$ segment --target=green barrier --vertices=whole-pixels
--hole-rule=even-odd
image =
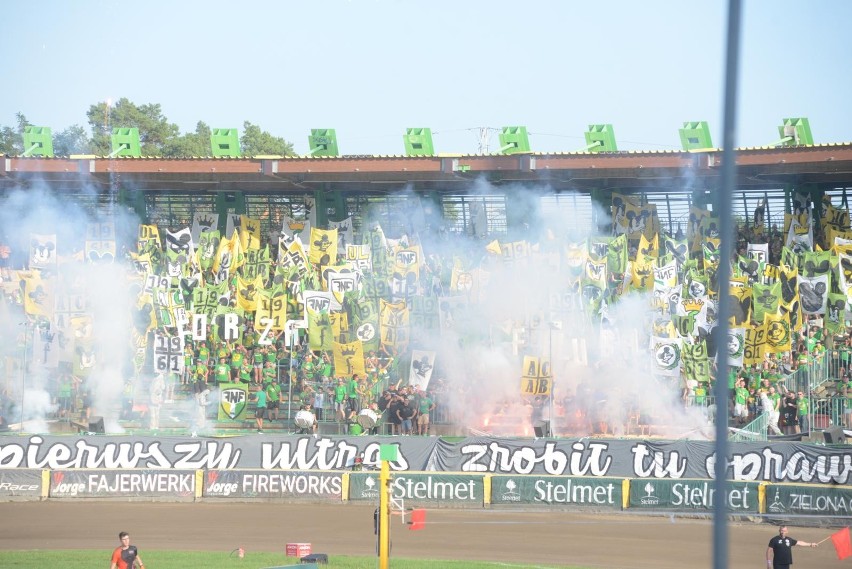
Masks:
[[[780,484],[766,485],[766,513],[773,514],[795,514],[811,516],[847,516],[852,515],[852,488],[836,486],[816,485],[812,484],[802,485]]]
[[[416,501],[452,502],[457,505],[466,504],[482,505],[484,498],[484,475],[458,475],[454,474],[397,472],[392,474],[392,494],[394,498]],[[349,499],[353,501],[376,501],[379,497],[379,472],[371,473],[352,473],[349,477]]]
[[[540,476],[521,476],[493,475],[491,486],[491,503],[499,505],[518,504],[574,505],[622,509],[622,478]]]
[[[630,481],[629,508],[659,510],[696,511],[712,511],[715,491],[711,480],[634,479]],[[728,503],[731,511],[737,513],[759,513],[759,482],[730,482],[729,499]]]

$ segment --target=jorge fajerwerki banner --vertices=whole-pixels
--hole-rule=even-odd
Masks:
[[[49,494],[50,498],[90,498],[123,497],[146,498],[166,497],[175,498],[194,498],[196,485],[196,472],[176,470],[140,470],[136,471],[118,470],[56,470],[51,472]]]
[[[407,437],[276,435],[268,434],[217,438],[195,437],[101,436],[0,436],[0,469],[17,468],[62,470],[87,468],[120,469],[230,470],[239,469],[290,470],[349,470],[360,457],[365,467],[378,467],[380,445],[391,444],[397,446],[397,460],[389,463],[393,471],[429,471],[474,473],[556,475],[578,477],[606,477],[668,479],[715,478],[714,442],[705,441],[668,441],[585,439],[539,440],[473,437],[453,443],[433,437]],[[731,443],[730,478],[738,481],[852,484],[852,446],[827,447],[793,442],[769,442],[765,443]]]
[[[491,503],[497,505],[527,505],[534,504],[590,507],[594,509],[607,508],[622,509],[622,489],[623,479],[602,477],[598,478],[578,478],[524,475],[520,476],[496,475],[492,477]]]
[[[305,471],[272,472],[260,470],[210,470],[205,473],[202,494],[204,498],[281,498],[293,500],[302,499],[312,501],[319,499],[339,501],[342,496],[343,474],[339,472]]]
[[[37,497],[41,496],[42,481],[42,470],[29,470],[21,469],[19,470],[0,470],[0,498],[21,496],[26,497]]]

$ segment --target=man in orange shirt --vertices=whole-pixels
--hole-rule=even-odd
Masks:
[[[115,549],[112,555],[110,569],[128,569],[143,568],[144,564],[139,556],[136,546],[130,544],[130,537],[128,533],[123,531],[119,533],[121,545]]]

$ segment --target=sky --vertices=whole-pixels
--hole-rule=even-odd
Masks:
[[[410,127],[431,127],[436,153],[479,153],[481,128],[487,128],[489,152],[499,149],[498,130],[505,126],[527,126],[533,152],[572,152],[585,147],[583,135],[590,124],[612,123],[619,150],[679,150],[678,130],[684,121],[709,121],[714,145],[721,147],[727,2],[720,0],[612,0],[608,2],[471,0],[418,2],[401,0],[183,1],[146,0],[142,3],[96,0],[4,1],[0,26],[0,49],[5,56],[0,76],[0,126],[14,126],[19,111],[34,125],[51,127],[55,133],[76,124],[87,126],[86,111],[94,103],[126,97],[135,104],[160,104],[165,117],[187,133],[201,120],[213,128],[241,128],[246,120],[293,143],[297,154],[307,153],[311,128],[335,128],[341,154],[403,155],[402,134]],[[763,146],[776,142],[783,117],[808,117],[816,143],[852,142],[852,44],[848,33],[852,4],[847,0],[745,0],[743,13],[737,147]]]

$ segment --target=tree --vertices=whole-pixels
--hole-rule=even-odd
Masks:
[[[242,155],[247,156],[270,155],[283,155],[285,156],[294,155],[293,145],[282,138],[274,136],[267,132],[262,131],[260,127],[246,121],[243,126],[243,134],[240,140]]]
[[[163,156],[170,157],[180,157],[209,156],[211,153],[210,141],[211,129],[205,122],[199,121],[196,126],[195,132],[182,135],[166,143],[163,152]]]
[[[54,154],[57,156],[69,156],[73,154],[86,154],[90,153],[90,141],[83,126],[78,125],[74,125],[55,135],[53,140]]]
[[[23,147],[22,136],[9,126],[0,126],[0,155],[6,155],[15,156],[19,155],[23,152],[22,147]]]
[[[126,98],[122,98],[112,106],[107,102],[102,102],[91,106],[87,114],[88,120],[92,130],[92,149],[96,154],[107,155],[111,152],[111,134],[114,127],[128,128],[135,127],[139,129],[141,150],[142,156],[153,156],[164,155],[164,150],[168,142],[180,136],[177,124],[169,123],[163,115],[159,104],[148,104],[137,106]]]

